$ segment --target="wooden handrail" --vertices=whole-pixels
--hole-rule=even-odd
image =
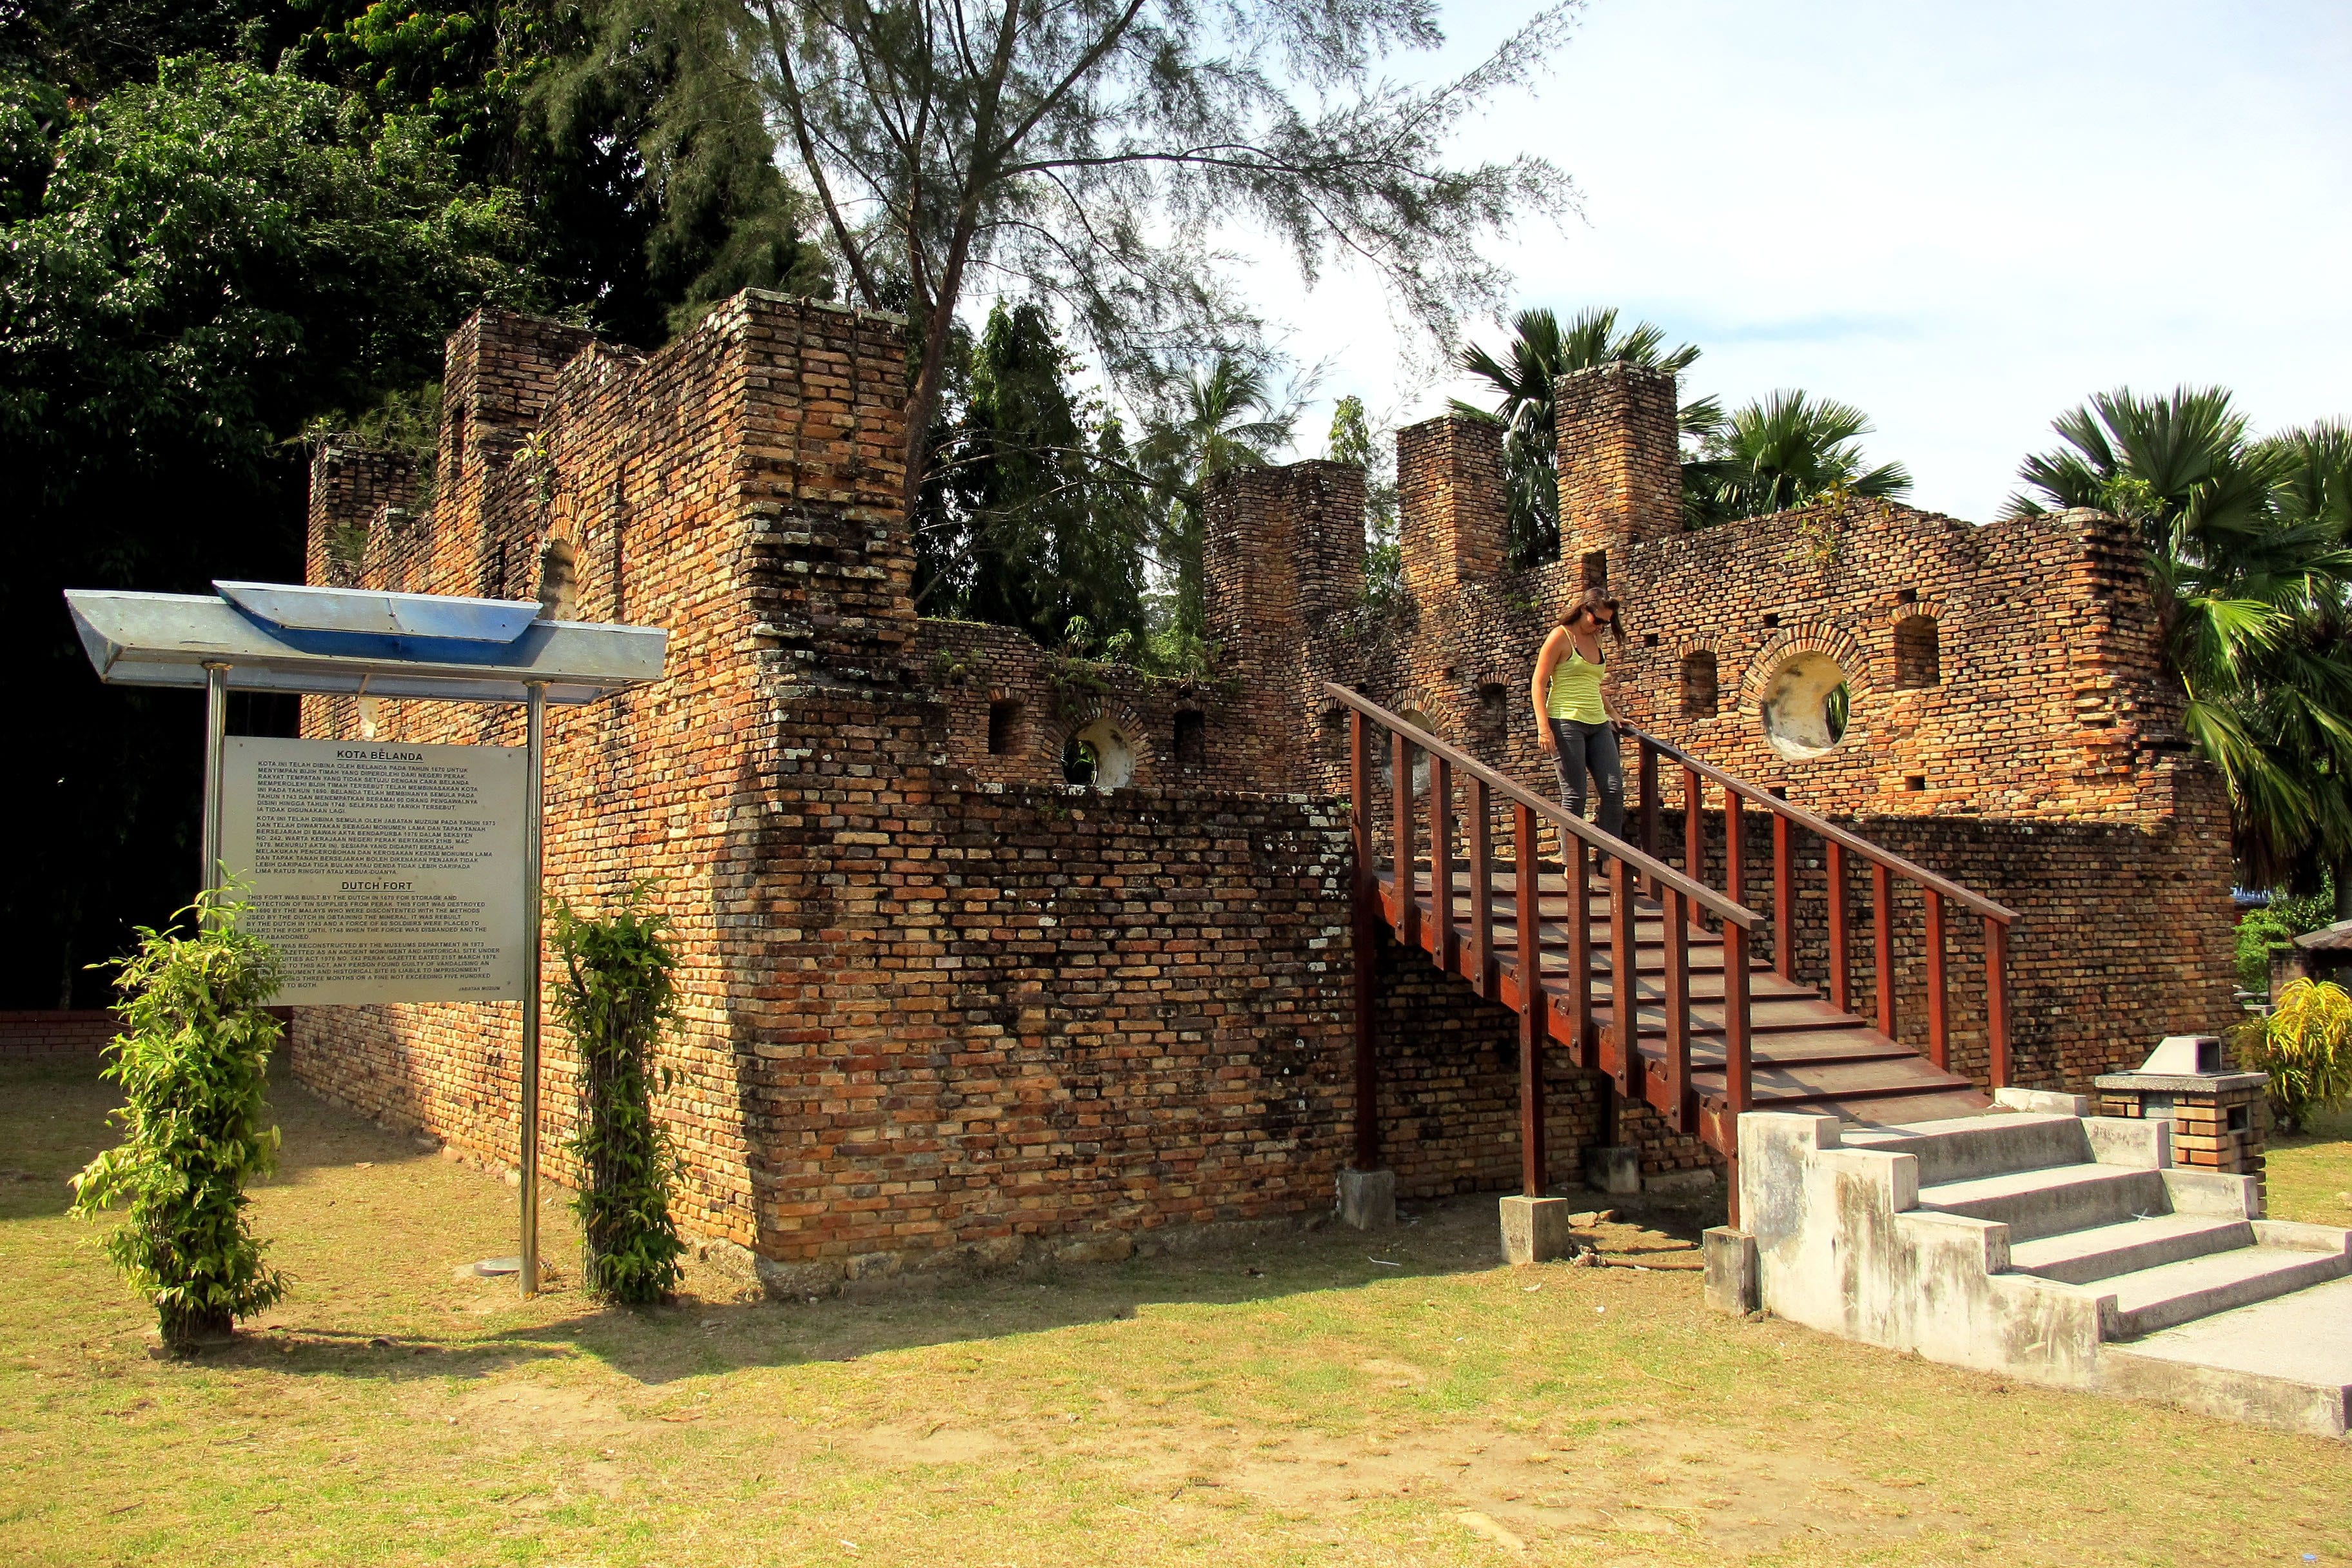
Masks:
[[[1615,838],[1448,744],[1342,686],[1326,682],[1324,693],[1386,728],[1393,737],[1446,762],[1451,767],[1485,783],[1491,791],[1514,803],[1525,806],[1606,855],[1629,865],[1654,886],[1682,894],[1695,905],[1745,931],[1761,925],[1763,917],[1621,839]],[[1398,775],[1392,780],[1400,804],[1410,801],[1412,789],[1408,773],[1391,763]],[[1410,828],[1396,831],[1400,846],[1410,843]],[[1414,932],[1406,941],[1418,943],[1417,919]]]
[[[1643,744],[1727,791],[1735,793],[1878,867],[1884,867],[1938,893],[1945,899],[2008,926],[2019,918],[2017,911],[1976,893],[1784,800],[1693,756],[1673,743],[1620,720],[1618,728]]]

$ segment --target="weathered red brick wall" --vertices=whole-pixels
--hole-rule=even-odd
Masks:
[[[944,704],[948,761],[982,782],[1056,785],[1065,784],[1064,748],[1071,738],[1108,721],[1131,750],[1134,786],[1248,788],[1246,742],[1232,680],[1161,678],[1116,662],[1065,656],[1005,626],[925,618],[912,648],[912,672]]]
[[[58,1057],[86,1057],[93,1059],[121,1028],[116,1014],[107,1009],[0,1011],[0,1059]]]
[[[513,431],[474,410],[465,385],[497,385],[509,414],[540,399],[504,465],[443,490],[432,517],[401,533],[371,520],[370,581],[464,593],[501,569],[507,594],[532,594],[551,549],[567,557],[573,615],[667,626],[669,672],[654,689],[550,718],[547,875],[552,891],[593,905],[648,877],[675,924],[686,1026],[663,1053],[676,1078],[657,1107],[688,1159],[681,1217],[693,1230],[755,1246],[803,1286],[940,1261],[1002,1260],[1038,1246],[1103,1255],[1189,1221],[1284,1221],[1328,1207],[1348,1118],[1346,835],[1328,803],[1167,786],[1173,758],[1150,754],[1141,786],[1105,795],[985,773],[986,691],[1041,692],[1047,659],[986,630],[916,622],[898,494],[898,324],[747,294],[650,359],[587,344],[555,369],[498,360],[571,350],[486,317],[453,341],[449,425]],[[386,1121],[420,1126],[496,1160],[514,1155],[516,1006],[302,1009],[294,1059],[305,1080]],[[519,713],[386,703],[371,717],[384,739],[515,742]],[[578,1063],[551,1027],[541,1116],[551,1146],[576,1128]],[[1149,742],[1201,692],[1110,672]],[[343,700],[310,704],[305,731],[349,733],[368,718]],[[342,455],[321,451],[318,530],[337,526]]]

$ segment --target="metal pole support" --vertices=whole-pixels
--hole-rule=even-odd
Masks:
[[[545,683],[533,681],[526,684],[527,744],[523,838],[526,934],[523,959],[520,1062],[520,1289],[525,1298],[539,1292],[538,1199],[542,871],[541,856]]]
[[[228,664],[206,662],[206,698],[205,766],[199,893],[213,891],[220,886],[225,776],[225,764]]]

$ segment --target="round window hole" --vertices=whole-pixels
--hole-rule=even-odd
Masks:
[[[1134,771],[1134,751],[1124,731],[1108,719],[1098,719],[1072,736],[1066,744],[1062,762],[1066,784],[1106,789],[1124,788],[1131,782]]]
[[[1823,755],[1837,746],[1845,735],[1849,715],[1850,691],[1844,671],[1832,658],[1813,650],[1793,654],[1774,671],[1761,693],[1760,716],[1766,737],[1779,753],[1793,760]]]

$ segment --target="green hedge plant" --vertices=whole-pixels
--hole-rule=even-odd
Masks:
[[[104,1239],[105,1251],[157,1311],[163,1340],[176,1352],[231,1333],[236,1320],[263,1310],[284,1296],[288,1279],[263,1260],[264,1247],[247,1226],[246,1186],[272,1169],[280,1138],[266,1119],[266,1066],[281,1027],[263,1008],[279,986],[279,958],[267,943],[235,928],[240,907],[228,893],[212,892],[181,913],[188,927],[139,928],[140,945],[115,975],[122,1029],[109,1047],[104,1076],[122,1087],[126,1102],[112,1117],[124,1141],[92,1162],[75,1178],[74,1215],[89,1220],[127,1204],[123,1222]]]
[[[587,1105],[581,1130],[565,1146],[580,1162],[587,1179],[573,1206],[583,1224],[586,1252],[583,1280],[592,1296],[621,1304],[646,1304],[667,1299],[681,1277],[680,1258],[685,1250],[670,1214],[670,1184],[682,1169],[667,1134],[652,1114],[650,1053],[663,1032],[676,1023],[675,955],[666,940],[667,917],[646,907],[647,885],[639,885],[615,908],[600,916],[583,916],[560,899],[551,905],[551,937],[563,966],[553,1000],[557,1017],[571,1036],[583,1063]]]

